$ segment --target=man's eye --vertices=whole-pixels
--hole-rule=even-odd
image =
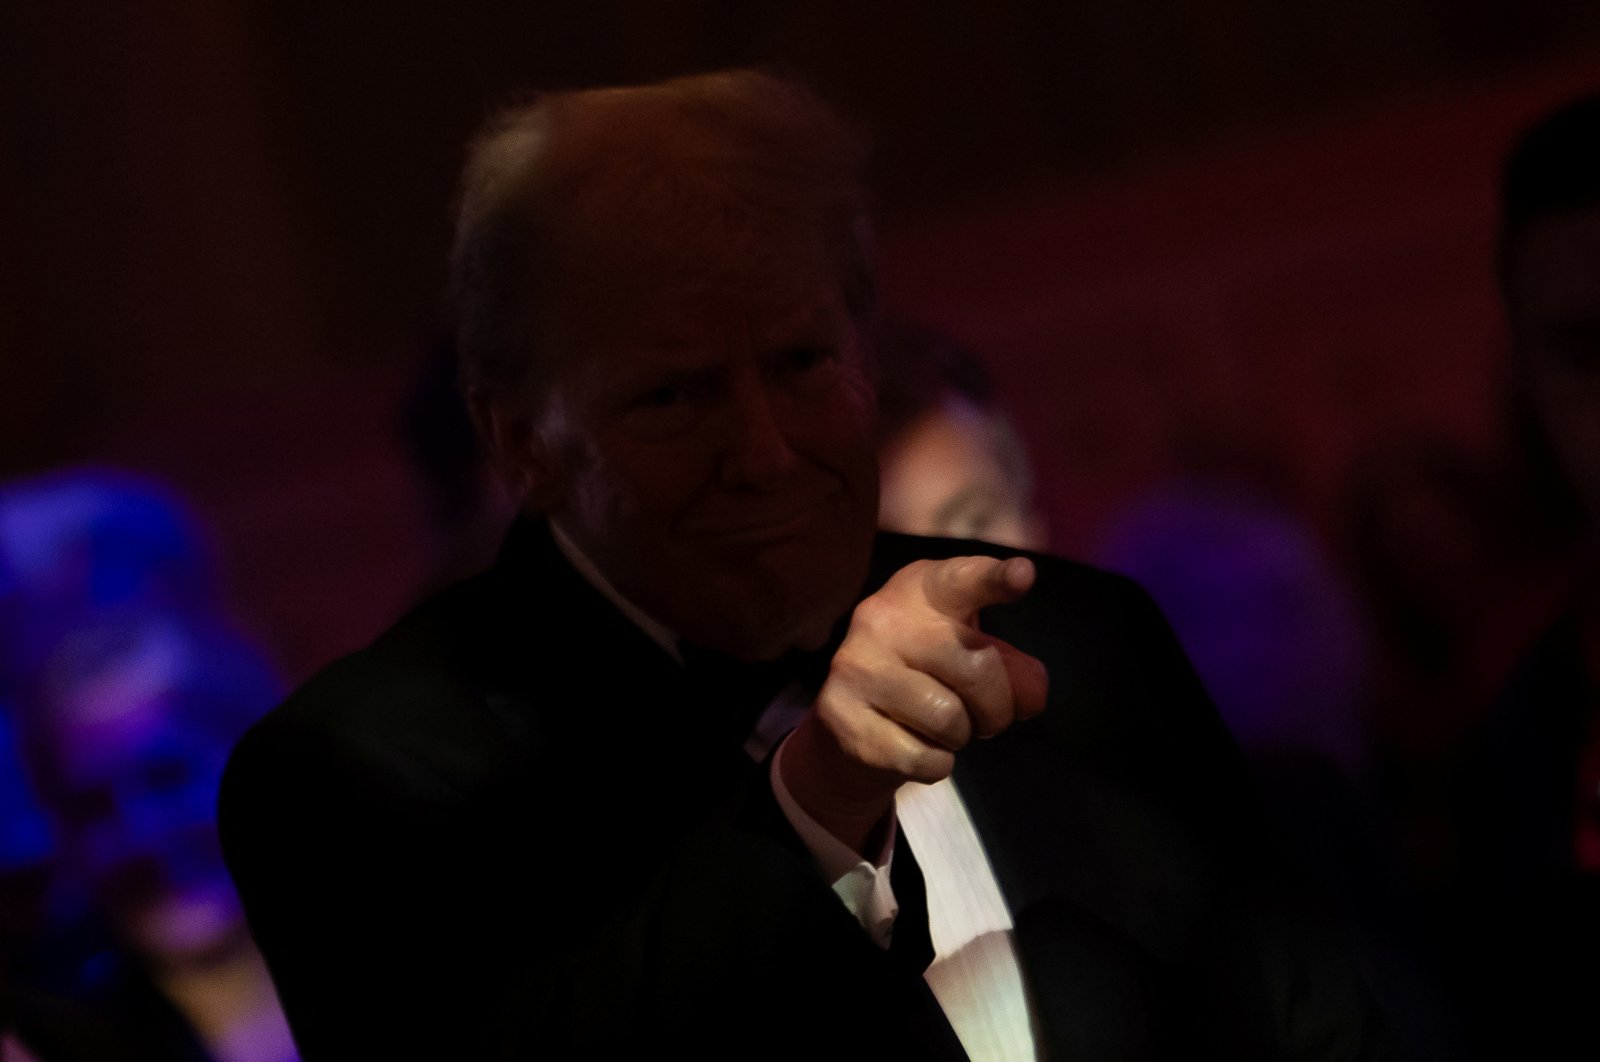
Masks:
[[[836,359],[833,350],[825,346],[811,345],[786,349],[777,357],[775,369],[779,378],[803,378],[817,370],[833,363]]]
[[[627,425],[642,438],[663,439],[687,430],[698,422],[707,409],[711,395],[706,387],[693,382],[661,383],[641,390],[628,403],[622,411]]]
[[[635,407],[645,409],[669,409],[687,402],[690,396],[688,388],[677,384],[664,384],[642,392],[634,401]]]

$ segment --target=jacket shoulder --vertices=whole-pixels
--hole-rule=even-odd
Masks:
[[[475,579],[451,588],[413,609],[371,644],[324,667],[251,728],[234,751],[228,775],[283,779],[295,771],[336,764],[338,772],[374,778],[404,770],[406,788],[447,786],[453,790],[469,783],[463,774],[480,774],[508,753],[504,726],[492,710],[493,696],[477,661],[494,631],[487,621],[487,587]]]

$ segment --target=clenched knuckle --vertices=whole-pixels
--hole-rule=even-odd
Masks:
[[[879,595],[874,595],[865,599],[857,605],[853,613],[852,624],[853,628],[871,636],[880,637],[888,633],[892,626],[895,611],[892,604]]]
[[[983,646],[978,648],[968,650],[963,653],[960,665],[964,679],[971,683],[976,684],[993,680],[997,674],[1004,671],[999,651],[992,646]]]
[[[818,720],[831,731],[838,731],[843,721],[843,706],[841,698],[831,693],[828,689],[824,689],[823,693],[819,695],[814,704],[813,710]]]
[[[953,733],[959,730],[965,715],[965,706],[957,699],[941,691],[931,691],[922,695],[922,707],[924,716],[932,726],[941,732]]]
[[[847,645],[836,654],[830,664],[829,675],[830,681],[842,684],[848,688],[857,688],[871,673],[871,667],[864,655],[857,649]]]
[[[853,755],[857,762],[874,770],[888,773],[896,770],[896,751],[880,743],[863,741],[857,744],[853,751]]]
[[[848,694],[830,695],[826,693],[816,701],[815,712],[819,721],[842,744],[847,740],[859,740],[870,709],[866,708],[859,698]]]

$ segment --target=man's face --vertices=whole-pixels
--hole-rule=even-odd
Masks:
[[[759,255],[736,256],[712,270],[690,264],[665,282],[628,283],[625,277],[572,294],[563,303],[564,334],[571,337],[534,421],[537,448],[545,455],[546,486],[535,493],[538,504],[628,600],[690,642],[753,659],[771,658],[790,648],[820,645],[863,584],[876,515],[877,479],[871,436],[874,397],[864,371],[861,331],[844,306],[838,283],[806,241],[768,241]]]
[[[1593,516],[1600,517],[1600,207],[1538,220],[1519,236],[1511,265],[1512,325],[1532,401],[1570,484]]]

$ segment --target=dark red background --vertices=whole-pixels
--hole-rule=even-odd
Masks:
[[[1494,167],[1516,129],[1549,104],[1600,84],[1600,6],[1403,0],[944,3],[348,3],[155,0],[117,5],[68,0],[0,11],[0,247],[0,472],[15,474],[92,459],[160,472],[188,492],[217,531],[237,604],[293,678],[374,634],[426,579],[418,496],[394,440],[395,403],[439,320],[450,185],[467,131],[518,87],[637,79],[750,60],[781,60],[876,131],[889,303],[950,329],[988,356],[1035,452],[1058,548],[1088,550],[1109,509],[1134,490],[1208,453],[1273,483],[1292,505],[1331,536],[1351,469],[1374,446],[1439,439],[1473,454],[1494,451],[1502,337],[1490,268]]]

